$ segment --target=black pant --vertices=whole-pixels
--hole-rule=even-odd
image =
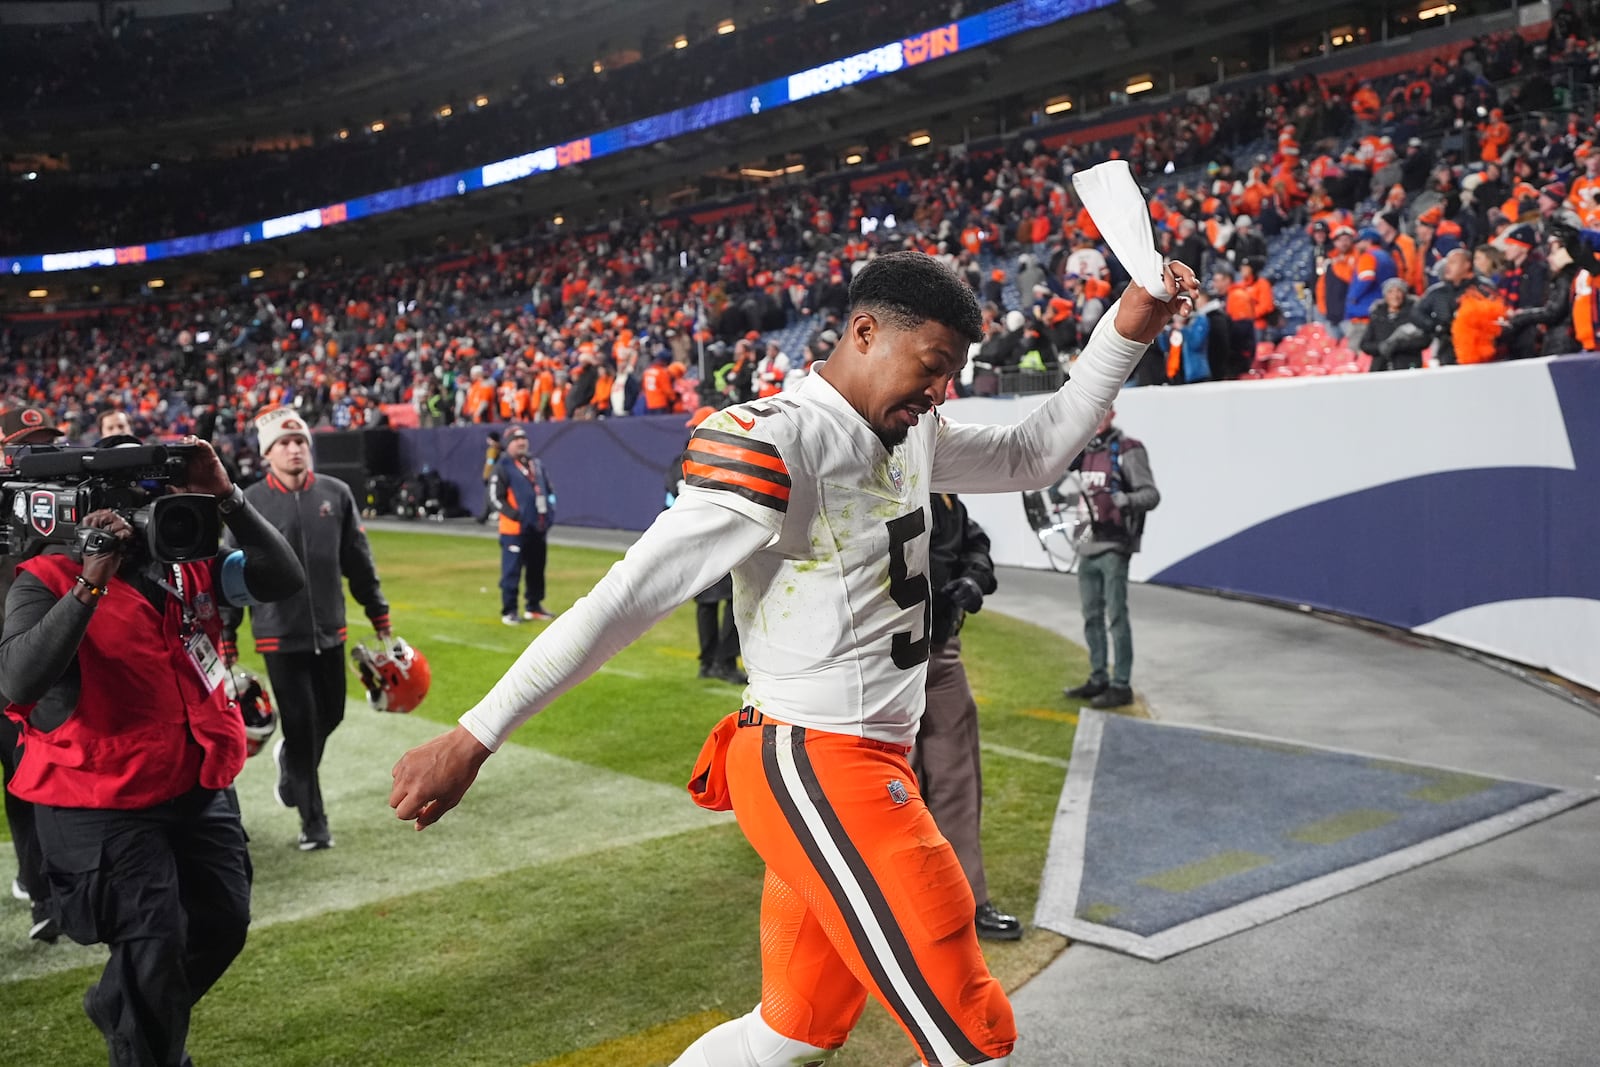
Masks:
[[[298,808],[303,828],[324,827],[326,820],[318,772],[327,740],[343,720],[346,697],[344,644],[321,652],[265,653],[264,658],[284,737],[283,763],[289,783],[285,798]]]
[[[739,637],[736,627],[732,599],[707,603],[697,602],[696,608],[700,650],[699,654],[700,664],[703,669],[734,665],[739,653]],[[719,626],[719,607],[722,611]]]
[[[58,923],[69,937],[83,944],[106,943],[112,952],[98,983],[85,999],[85,1010],[106,1037],[112,1067],[183,1067],[191,1009],[236,958],[246,939],[253,872],[234,792],[196,789],[171,801],[135,812],[36,806],[37,824]]]
[[[514,615],[517,610],[517,595],[522,573],[526,571],[526,604],[529,610],[541,609],[545,593],[545,575],[547,555],[547,543],[545,533],[533,529],[525,522],[519,535],[500,535],[502,566],[500,585],[503,615]]]
[[[18,746],[21,728],[13,721],[0,712],[0,767],[3,773],[0,789],[4,791],[4,809],[18,863],[18,882],[35,902],[36,910],[49,898],[49,884],[44,875],[43,860],[36,832],[34,805],[11,794],[8,787],[22,753]]]

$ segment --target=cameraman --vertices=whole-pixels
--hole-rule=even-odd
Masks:
[[[13,895],[27,900],[31,903],[30,938],[51,943],[59,938],[59,928],[50,913],[48,881],[45,876],[36,831],[33,805],[4,788],[4,809],[18,863],[18,875],[12,889]],[[7,473],[11,460],[9,452],[19,446],[51,443],[66,435],[51,424],[46,413],[39,408],[12,408],[0,414],[0,441],[8,453],[0,458],[0,474]],[[8,787],[21,755],[19,725],[0,711],[0,766],[3,770],[3,786]],[[8,554],[0,558],[0,605],[12,585],[19,556]],[[10,702],[0,693],[0,709]],[[0,626],[5,618],[0,611]]]
[[[111,955],[99,981],[84,995],[84,1011],[106,1037],[112,1065],[183,1065],[191,1010],[241,950],[247,931],[252,868],[232,784],[247,757],[243,721],[222,687],[219,604],[247,605],[295,595],[305,580],[291,549],[227,478],[211,447],[190,436],[184,443],[194,448],[184,479],[187,491],[216,497],[218,515],[241,547],[201,562],[169,565],[153,561],[126,517],[107,508],[88,513],[79,525],[111,535],[114,547],[77,558],[69,546],[50,546],[21,564],[7,600],[5,636],[0,642],[0,687],[14,702],[6,711],[21,724],[24,748],[11,789],[34,805],[55,918],[67,936],[83,944],[106,943]]]

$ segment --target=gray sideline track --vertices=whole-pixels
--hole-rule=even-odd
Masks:
[[[1155,965],[1087,944],[1075,944],[1012,996],[1021,1038],[1012,1067],[1258,1067],[1477,1067],[1594,1067],[1600,1063],[1600,809],[1597,802]],[[1136,649],[1134,683],[1160,721],[1219,727],[1577,789],[1600,788],[1600,715],[1455,653],[1282,609],[1159,587],[1135,586],[1129,594]],[[991,607],[1082,642],[1077,590],[1072,577],[1004,568]],[[623,550],[635,535],[557,526],[552,542]],[[493,535],[482,527],[451,522],[444,529]],[[378,521],[375,528],[415,528],[429,524]]]
[[[1279,1067],[1298,1065],[1593,1067],[1600,1057],[1600,804],[1591,804],[1155,965],[1087,944],[1075,944],[1012,997],[1021,1036],[1012,1067],[1203,1065]],[[1281,609],[1160,587],[1136,586],[1129,593],[1136,648],[1133,682],[1161,721],[1219,727],[1580,789],[1595,789],[1600,778],[1600,715],[1455,653]],[[992,607],[1082,641],[1075,578],[1003,569]]]

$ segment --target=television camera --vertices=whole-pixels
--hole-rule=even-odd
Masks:
[[[114,548],[117,539],[103,531],[81,525],[83,518],[96,510],[111,509],[123,517],[136,532],[133,552],[166,564],[212,559],[220,546],[221,522],[215,498],[205,494],[168,493],[169,488],[186,485],[190,460],[197,450],[193,445],[155,445],[86,448],[33,445],[15,450],[0,486],[0,505],[10,520],[4,524],[1,551],[19,557],[31,555],[44,545],[65,545],[80,557]]]

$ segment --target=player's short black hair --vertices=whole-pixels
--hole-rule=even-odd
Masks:
[[[852,280],[849,291],[850,312],[869,311],[901,329],[914,329],[931,320],[955,330],[971,344],[982,340],[981,313],[976,296],[971,287],[940,261],[920,252],[906,251],[880,255],[872,259]]]

